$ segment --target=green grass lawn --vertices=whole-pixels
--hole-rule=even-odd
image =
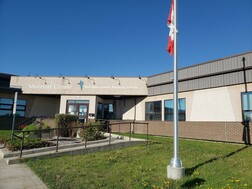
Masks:
[[[0,130],[0,142],[5,142],[7,140],[11,139],[11,130]]]
[[[91,154],[72,156],[67,156],[28,161],[27,164],[47,185],[51,189],[56,188],[60,189],[69,188],[73,189],[94,188],[123,188],[127,189],[132,188],[138,189],[139,188],[183,188],[226,189],[231,188],[235,189],[244,188],[252,188],[252,148],[244,145],[221,143],[186,140],[180,140],[180,157],[186,170],[186,177],[178,181],[167,180],[167,166],[173,155],[173,138],[151,137],[152,142],[142,145],[112,151],[100,152]]]

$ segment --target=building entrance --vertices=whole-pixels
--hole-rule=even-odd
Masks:
[[[89,102],[84,100],[68,100],[67,103],[66,113],[69,114],[74,115],[78,115],[79,119],[80,122],[85,123],[88,121],[88,116]]]
[[[113,103],[108,103],[104,104],[99,102],[97,108],[97,119],[115,119],[115,109]]]

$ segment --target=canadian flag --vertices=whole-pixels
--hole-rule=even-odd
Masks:
[[[170,29],[168,39],[168,44],[166,49],[170,54],[171,55],[175,54],[174,53],[174,36],[175,32],[174,23],[174,0],[172,0],[172,4],[171,5],[169,14],[167,22],[167,25]]]

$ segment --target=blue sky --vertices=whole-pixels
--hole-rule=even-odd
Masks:
[[[172,70],[173,66],[173,58],[165,51],[169,32],[166,23],[170,7],[171,0],[51,0],[0,0],[0,72],[21,75],[29,75],[57,76],[61,74],[67,76],[111,76],[148,76]],[[179,54],[178,63],[180,68],[252,50],[252,0],[179,0],[178,5]]]

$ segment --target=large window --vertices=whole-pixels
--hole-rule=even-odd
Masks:
[[[109,104],[104,104],[104,119],[115,119],[115,112],[114,108],[115,108],[113,104],[111,103]]]
[[[186,119],[186,102],[185,98],[181,99],[178,99],[178,120],[181,121],[185,121]],[[164,101],[165,105],[165,121],[173,121],[173,109],[174,105],[173,100],[166,100]]]
[[[116,119],[115,114],[116,110],[114,109],[116,108],[114,104],[115,103],[107,103],[103,104],[99,102],[98,101],[97,110],[97,119]]]
[[[0,116],[12,116],[13,109],[14,103],[14,99],[10,98],[0,98]],[[25,116],[26,108],[26,100],[17,100],[16,112],[16,116],[19,117],[23,117]]]
[[[243,121],[252,121],[252,92],[248,92],[246,93],[242,93],[242,109]]]
[[[146,102],[145,107],[145,119],[148,120],[161,120],[161,116],[162,108],[161,101],[155,101],[153,102]]]

